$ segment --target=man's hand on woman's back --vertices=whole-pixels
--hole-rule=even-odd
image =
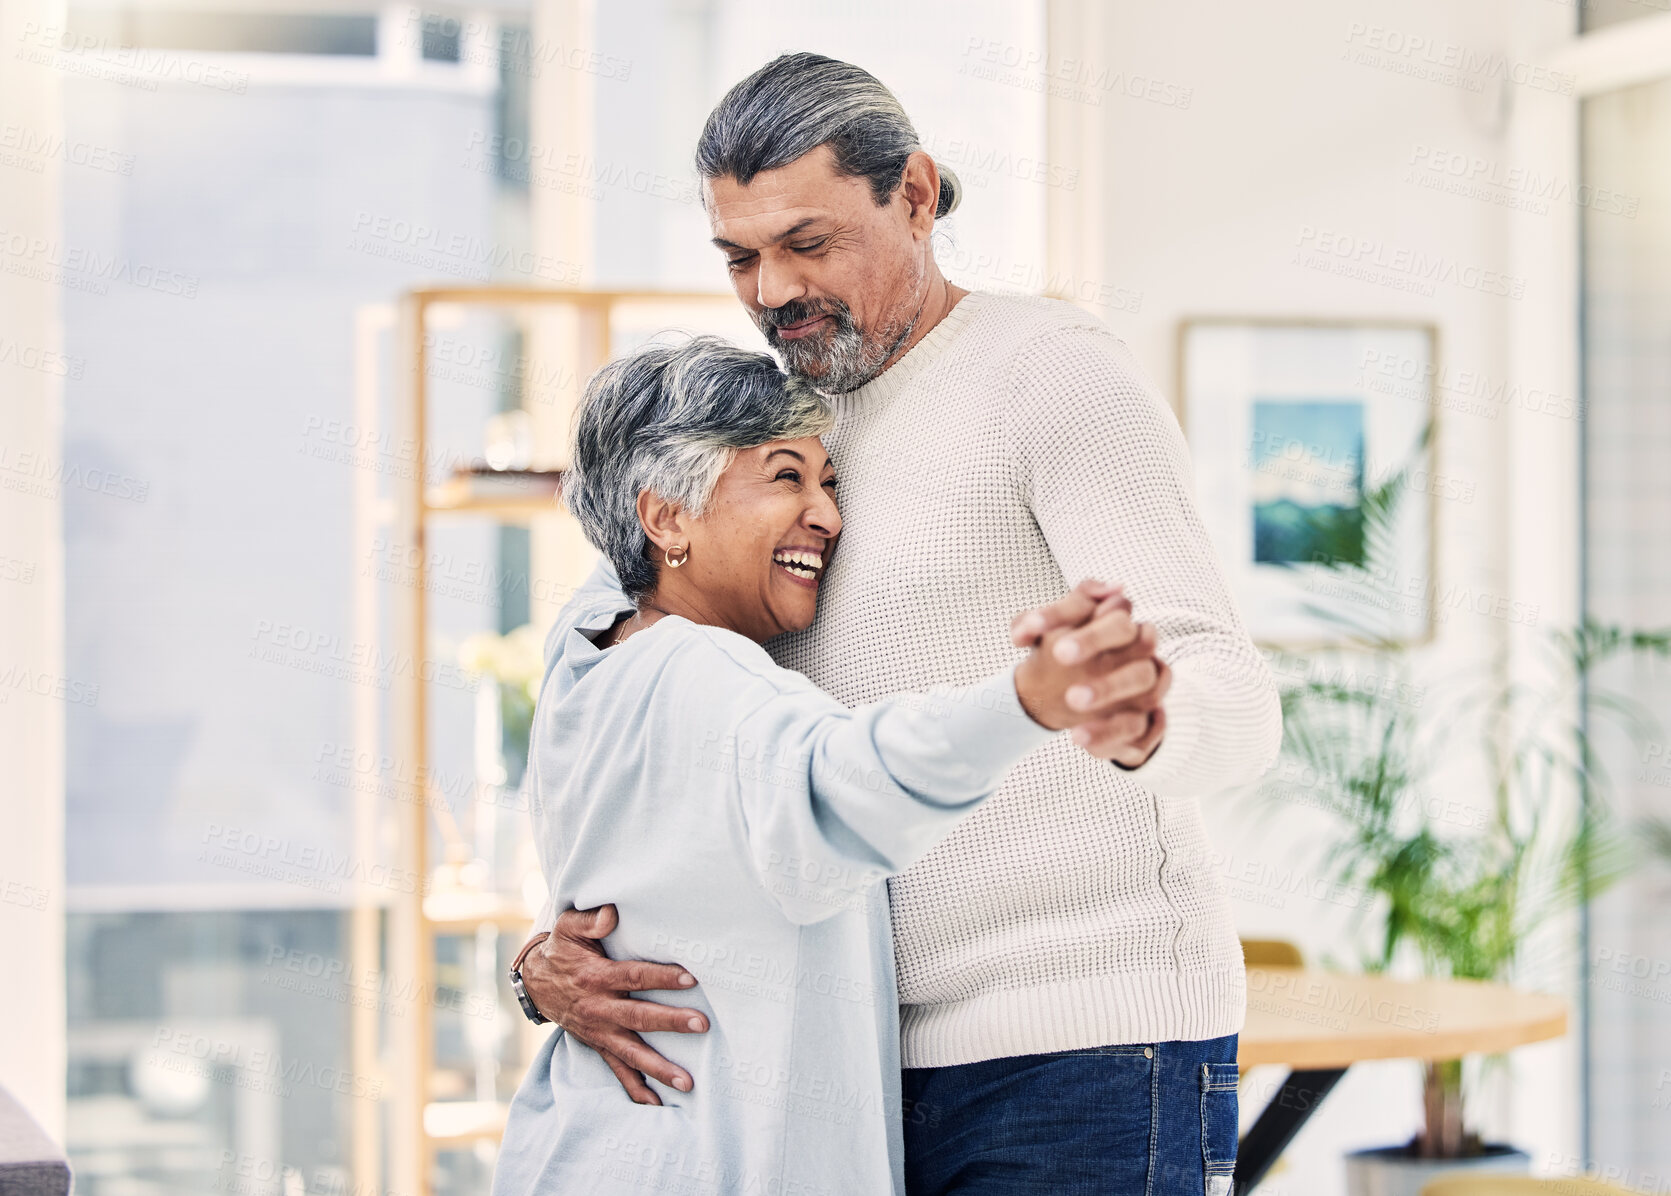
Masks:
[[[597,1051],[636,1103],[654,1105],[662,1103],[646,1081],[646,1075],[680,1091],[690,1091],[693,1082],[689,1073],[666,1060],[642,1040],[641,1032],[704,1033],[708,1028],[707,1018],[699,1011],[672,1007],[631,997],[632,992],[688,989],[697,981],[680,965],[608,958],[600,942],[615,930],[619,916],[613,904],[590,910],[568,909],[559,915],[553,932],[529,951],[521,966],[524,988],[539,1011],[564,1032]]]

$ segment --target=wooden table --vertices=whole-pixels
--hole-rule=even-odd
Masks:
[[[1563,1036],[1567,1029],[1567,1007],[1562,999],[1494,984],[1452,980],[1401,981],[1375,975],[1341,975],[1311,968],[1247,968],[1247,1017],[1239,1042],[1240,1066],[1283,1065],[1291,1069],[1282,1086],[1240,1143],[1234,1189],[1240,1195],[1251,1191],[1353,1062],[1383,1059],[1450,1060],[1477,1053],[1499,1053],[1518,1046]]]

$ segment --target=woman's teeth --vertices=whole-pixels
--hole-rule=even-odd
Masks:
[[[822,566],[822,554],[800,551],[780,551],[773,554],[774,562],[800,578],[815,579],[817,572]]]

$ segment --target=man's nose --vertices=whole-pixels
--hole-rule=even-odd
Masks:
[[[805,295],[805,286],[790,264],[776,261],[763,254],[758,269],[758,301],[763,308],[778,308]]]

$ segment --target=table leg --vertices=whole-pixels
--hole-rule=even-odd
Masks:
[[[1233,1190],[1234,1196],[1247,1196],[1264,1177],[1307,1120],[1347,1070],[1341,1069],[1294,1070],[1289,1073],[1278,1092],[1262,1111],[1255,1123],[1239,1143]]]

